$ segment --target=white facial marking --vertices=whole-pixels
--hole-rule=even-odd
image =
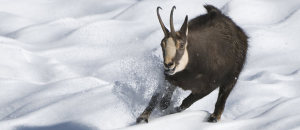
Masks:
[[[187,48],[187,44],[186,42],[185,49],[184,53],[182,57],[179,61],[179,64],[177,65],[175,70],[173,74],[174,74],[181,71],[185,69],[187,64],[188,64],[188,59],[189,61],[187,49],[186,46]]]
[[[176,48],[174,40],[172,38],[168,38],[166,41],[165,46],[165,63],[169,63],[173,61],[172,60],[176,55]],[[173,68],[176,66],[174,65],[169,68]]]
[[[188,27],[186,31],[186,36],[188,36]]]

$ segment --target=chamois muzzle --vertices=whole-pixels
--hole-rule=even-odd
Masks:
[[[164,64],[165,74],[169,75],[173,75],[175,71],[176,67],[176,65],[172,62],[171,62],[167,64],[165,62]]]

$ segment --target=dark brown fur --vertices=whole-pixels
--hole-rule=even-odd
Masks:
[[[202,98],[210,93],[214,90],[219,87],[219,93],[214,112],[208,119],[209,122],[215,122],[219,120],[224,109],[226,100],[236,83],[243,66],[246,59],[247,49],[248,45],[247,40],[248,38],[241,28],[236,25],[230,18],[222,14],[220,10],[210,5],[205,5],[207,12],[207,14],[201,15],[188,22],[188,34],[187,39],[188,43],[187,48],[189,57],[189,61],[185,69],[173,75],[165,75],[166,80],[170,82],[172,85],[180,87],[187,90],[191,90],[192,92],[182,103],[176,110],[177,112],[184,110],[190,106],[196,101]],[[160,107],[165,110],[169,105],[170,100],[175,87],[169,86],[166,94],[155,94],[150,101],[149,105],[137,120],[137,122],[144,120],[146,121],[154,108],[162,96]]]

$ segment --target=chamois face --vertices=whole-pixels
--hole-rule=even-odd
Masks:
[[[161,45],[163,53],[164,64],[165,74],[169,75],[173,75],[178,72],[184,70],[188,62],[188,55],[187,48],[188,42],[187,44],[188,28],[188,16],[186,16],[184,22],[179,31],[175,32],[173,21],[173,12],[175,8],[177,7],[173,6],[170,16],[170,26],[171,32],[165,27],[163,23],[159,14],[159,9],[162,9],[159,7],[157,7],[157,15],[162,29],[165,35],[165,36],[161,42]]]
[[[188,45],[186,35],[184,36],[180,36],[180,32],[176,32],[177,36],[174,38],[170,36],[171,37],[166,37],[161,41],[161,45],[163,54],[164,64],[165,73],[169,75],[172,75],[180,71],[184,70],[188,62],[188,58],[187,45]]]

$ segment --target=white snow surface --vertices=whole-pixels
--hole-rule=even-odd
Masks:
[[[275,130],[300,129],[300,0],[294,0],[135,0],[0,0],[0,122],[0,130],[91,130],[114,129],[139,130],[193,130],[198,129],[221,130],[250,130],[254,129]],[[174,16],[175,27],[180,28],[186,14],[191,18],[205,13],[204,4],[211,4],[219,8],[245,30],[249,37],[249,48],[247,62],[234,89],[228,99],[221,121],[217,123],[209,123],[205,121],[208,115],[213,112],[218,90],[213,91],[212,93],[195,103],[184,112],[170,115],[155,109],[148,123],[136,125],[135,120],[145,108],[162,77],[162,58],[160,44],[163,34],[156,16],[156,7],[160,6],[164,9],[160,11],[165,24],[169,25],[169,15],[172,5],[177,5]],[[172,100],[172,106],[178,105],[190,93],[177,88]]]

